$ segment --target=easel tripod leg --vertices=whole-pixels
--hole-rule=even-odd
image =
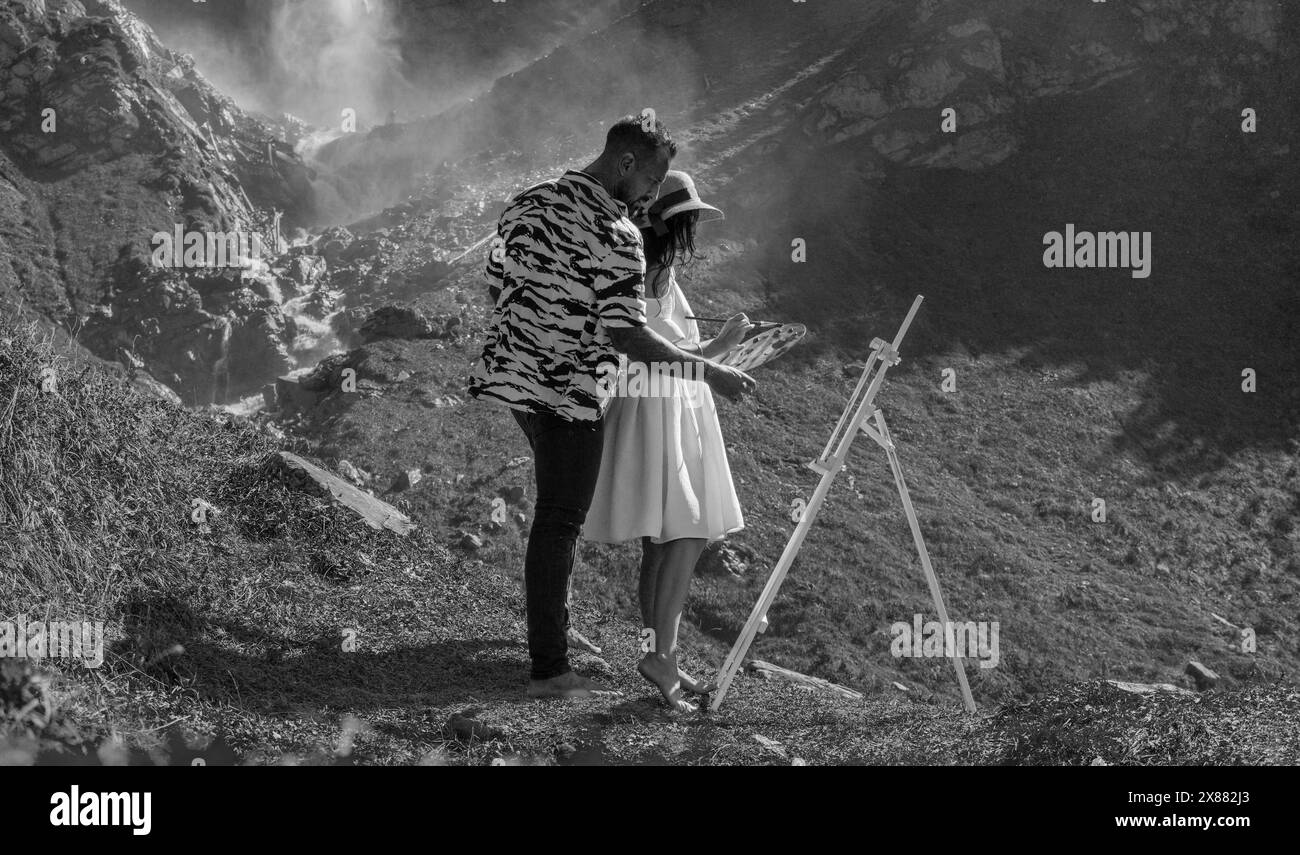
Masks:
[[[917,517],[902,472],[901,465],[891,439],[881,411],[877,410],[875,416],[878,433],[887,455],[896,484],[922,565],[935,607],[946,636],[950,623],[937,577],[933,569],[922,535]],[[968,682],[963,658],[953,653],[953,662],[966,708],[971,713],[976,713],[976,707]]]

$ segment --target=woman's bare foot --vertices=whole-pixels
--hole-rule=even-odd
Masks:
[[[670,709],[680,713],[691,713],[698,712],[698,707],[683,697],[682,684],[674,657],[657,653],[648,653],[638,663],[637,670],[645,679],[655,685],[660,691]]]
[[[700,681],[679,668],[678,671],[679,680],[684,690],[696,694],[708,694],[717,690],[717,685],[711,681]]]

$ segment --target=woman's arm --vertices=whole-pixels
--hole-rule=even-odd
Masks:
[[[723,343],[719,343],[717,338],[701,341],[699,345],[702,356],[707,359],[714,360],[726,355],[732,348]]]
[[[698,355],[705,359],[715,360],[725,355],[733,348],[715,338],[695,343],[681,341],[676,343],[677,347],[686,352]]]

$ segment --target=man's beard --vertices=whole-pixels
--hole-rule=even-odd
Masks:
[[[629,184],[626,179],[619,179],[614,186],[612,195],[614,199],[622,203],[631,210],[638,200],[630,198]]]

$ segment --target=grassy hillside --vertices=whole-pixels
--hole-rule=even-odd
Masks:
[[[1,618],[105,620],[109,629],[105,663],[98,671],[61,661],[6,660],[0,668],[0,762],[206,763],[647,763],[651,764],[934,763],[1172,763],[1297,762],[1300,750],[1292,727],[1300,695],[1284,685],[1203,696],[1135,696],[1100,682],[1064,687],[1031,703],[967,717],[951,704],[933,706],[902,695],[871,696],[860,702],[742,676],[719,715],[671,719],[633,672],[635,627],[613,614],[600,625],[605,657],[579,656],[580,667],[602,675],[626,693],[621,702],[524,702],[525,662],[520,590],[498,567],[452,556],[426,527],[405,538],[367,528],[351,512],[260,476],[259,464],[274,444],[245,424],[156,402],[96,368],[68,360],[30,325],[0,324],[0,485]],[[190,517],[194,497],[216,508],[202,525]],[[43,392],[39,379],[47,366],[57,369],[55,391]],[[345,634],[357,645],[344,653]]]

